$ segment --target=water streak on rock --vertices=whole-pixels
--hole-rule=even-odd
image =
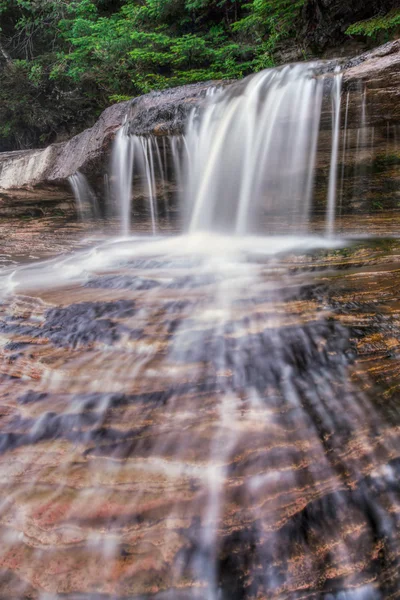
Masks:
[[[69,177],[69,181],[73,191],[76,203],[79,218],[82,220],[86,217],[88,213],[93,217],[99,217],[99,211],[98,202],[95,194],[88,182],[86,177],[78,171]]]

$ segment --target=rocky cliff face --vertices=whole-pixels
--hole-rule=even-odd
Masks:
[[[110,140],[117,129],[121,126],[129,104],[126,102],[114,105],[104,111],[99,119],[93,127],[84,131],[67,142],[58,144],[54,144],[42,150],[35,150],[19,151],[0,154],[0,189],[10,189],[31,187],[52,182],[62,182],[85,165],[97,160],[100,156],[108,151]]]
[[[362,95],[355,93],[364,87],[366,91],[367,115],[367,125],[385,125],[389,122],[400,122],[400,40],[387,43],[371,52],[366,53],[347,62],[344,67],[344,87],[352,96],[350,106],[350,124],[357,125],[357,116]]]
[[[387,12],[397,6],[397,0],[369,0],[366,2],[363,0],[354,0],[351,2],[343,2],[343,0],[308,0],[304,6],[304,22],[307,23],[307,29],[303,33],[305,41],[308,45],[319,53],[329,47],[336,47],[349,39],[345,34],[346,29],[355,22],[368,19],[378,14]]]
[[[379,210],[399,207],[400,197],[400,128],[400,40],[396,40],[351,60],[344,65],[343,79],[341,149],[338,168],[338,174],[341,179],[338,199],[345,211]],[[329,167],[326,162],[317,173],[320,180],[326,179]],[[321,205],[324,200],[324,184],[320,188]],[[324,162],[323,149],[320,154],[320,162]],[[347,131],[343,126],[347,121]]]

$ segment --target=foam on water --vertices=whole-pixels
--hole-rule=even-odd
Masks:
[[[238,236],[223,235],[210,232],[199,232],[199,233],[176,236],[134,236],[110,239],[88,250],[78,252],[62,257],[22,266],[15,269],[5,269],[0,273],[1,293],[2,297],[12,293],[24,293],[31,289],[52,288],[70,283],[78,284],[84,282],[92,272],[100,273],[116,267],[120,267],[136,258],[161,257],[164,261],[179,256],[207,259],[211,265],[220,262],[238,263],[245,262],[248,255],[257,255],[265,258],[292,253],[304,253],[320,249],[339,248],[345,243],[343,239],[332,240],[322,236]]]

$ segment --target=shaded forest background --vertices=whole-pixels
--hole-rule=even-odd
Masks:
[[[381,43],[397,35],[400,30],[400,11],[397,0],[265,0],[0,0],[0,151],[40,146],[63,139],[92,124],[102,110],[111,103],[126,99],[154,90],[204,80],[239,77],[290,60],[298,60],[325,55],[331,49],[340,47],[344,52],[353,42],[366,46]]]

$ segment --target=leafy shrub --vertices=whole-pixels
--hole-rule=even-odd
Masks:
[[[364,21],[360,21],[351,25],[346,31],[347,34],[352,35],[359,35],[377,38],[383,33],[390,33],[400,28],[400,9],[394,9],[385,15],[381,15]]]

